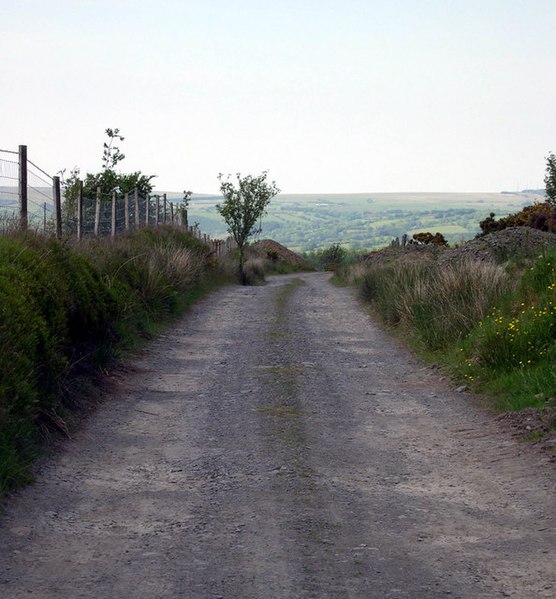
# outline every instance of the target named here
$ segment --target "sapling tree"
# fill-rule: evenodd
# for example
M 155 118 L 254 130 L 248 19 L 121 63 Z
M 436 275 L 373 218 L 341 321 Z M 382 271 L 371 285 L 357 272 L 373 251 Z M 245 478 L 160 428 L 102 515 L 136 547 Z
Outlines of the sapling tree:
M 118 147 L 114 145 L 114 141 L 124 141 L 125 138 L 121 135 L 118 128 L 112 129 L 108 127 L 105 131 L 109 141 L 103 143 L 103 159 L 102 157 L 103 170 L 114 170 L 118 163 L 122 161 L 125 157 Z
M 274 181 L 268 183 L 267 179 L 268 171 L 264 171 L 261 175 L 255 177 L 250 175 L 242 177 L 240 173 L 236 174 L 237 182 L 230 181 L 230 176 L 219 175 L 220 189 L 224 199 L 223 203 L 216 206 L 217 211 L 221 214 L 228 227 L 228 231 L 237 244 L 239 252 L 239 275 L 242 285 L 248 284 L 244 268 L 245 250 L 248 240 L 251 236 L 261 231 L 260 223 L 272 198 L 280 192 Z
M 124 160 L 125 156 L 116 145 L 125 140 L 118 129 L 107 128 L 105 132 L 108 140 L 103 143 L 102 170 L 96 173 L 86 173 L 83 183 L 83 197 L 93 200 L 96 196 L 97 189 L 100 188 L 102 195 L 109 196 L 116 188 L 122 193 L 130 192 L 136 189 L 141 196 L 146 196 L 151 192 L 153 187 L 152 180 L 156 175 L 145 175 L 138 171 L 127 173 L 116 172 L 116 167 Z M 64 211 L 67 216 L 75 214 L 75 210 L 81 175 L 78 167 L 73 168 L 68 178 L 63 179 L 64 171 L 61 171 L 63 181 L 64 197 Z
M 544 183 L 545 181 L 546 190 L 547 202 L 553 206 L 556 206 L 556 155 L 552 152 L 546 157 L 547 163 L 545 172 L 545 176 Z

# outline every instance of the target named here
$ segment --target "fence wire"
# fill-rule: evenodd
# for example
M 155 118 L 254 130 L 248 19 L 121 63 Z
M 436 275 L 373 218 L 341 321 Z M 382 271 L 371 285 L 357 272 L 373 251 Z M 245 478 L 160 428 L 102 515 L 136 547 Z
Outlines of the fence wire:
M 182 211 L 182 205 L 164 200 L 165 196 L 140 194 L 136 189 L 129 193 L 103 194 L 90 190 L 83 196 L 80 232 L 81 236 L 103 236 L 114 235 L 140 227 L 162 225 L 175 225 L 184 227 L 201 240 L 218 256 L 236 247 L 229 237 L 227 240 L 210 240 L 209 236 L 201 234 L 198 227 L 187 227 L 187 211 Z M 53 177 L 31 161 L 27 160 L 26 168 L 27 178 L 27 225 L 30 230 L 50 235 L 57 234 L 55 220 Z M 0 234 L 16 231 L 21 227 L 19 177 L 19 152 L 0 149 Z M 78 235 L 77 202 L 75 198 L 65 198 L 62 207 L 62 235 Z
M 41 230 L 46 233 L 53 229 L 54 208 L 53 185 L 53 178 L 29 160 L 27 162 L 27 183 L 28 205 L 28 221 L 30 226 L 37 230 Z
M 144 195 L 135 190 L 127 194 L 117 193 L 113 202 L 113 195 L 93 192 L 84 195 L 82 206 L 81 235 L 105 235 L 116 234 L 139 227 L 167 224 L 184 225 L 178 207 L 169 202 L 165 205 L 162 197 Z M 77 234 L 78 218 L 76 201 L 65 202 L 63 228 L 66 233 Z
M 18 228 L 19 224 L 18 188 L 19 170 L 18 153 L 4 150 L 0 150 L 0 233 L 4 233 Z

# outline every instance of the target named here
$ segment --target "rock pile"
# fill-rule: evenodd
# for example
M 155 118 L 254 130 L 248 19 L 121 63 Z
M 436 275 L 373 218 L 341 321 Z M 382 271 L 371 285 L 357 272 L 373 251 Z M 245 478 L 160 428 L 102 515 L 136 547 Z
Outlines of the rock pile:
M 441 261 L 451 261 L 455 259 L 469 259 L 481 261 L 505 262 L 515 256 L 534 256 L 540 253 L 543 249 L 556 248 L 556 234 L 542 231 L 529 227 L 523 226 L 504 229 L 469 241 L 457 248 L 447 249 L 441 255 Z
M 422 259 L 437 260 L 442 263 L 464 260 L 488 261 L 502 263 L 516 256 L 531 257 L 538 255 L 545 249 L 556 248 L 556 234 L 542 231 L 526 226 L 520 226 L 497 231 L 484 236 L 470 240 L 455 248 L 432 245 L 417 245 L 413 244 L 392 246 L 371 253 L 364 257 L 364 261 L 381 262 L 387 262 L 393 260 L 400 260 Z

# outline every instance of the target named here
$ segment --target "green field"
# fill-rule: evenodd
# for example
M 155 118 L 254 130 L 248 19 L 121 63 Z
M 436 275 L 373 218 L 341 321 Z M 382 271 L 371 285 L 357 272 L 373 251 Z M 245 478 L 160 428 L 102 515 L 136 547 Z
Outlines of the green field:
M 281 194 L 272 201 L 268 214 L 263 221 L 262 238 L 271 238 L 296 251 L 309 251 L 325 247 L 336 242 L 355 250 L 382 247 L 396 237 L 421 231 L 440 232 L 451 242 L 472 238 L 479 232 L 479 222 L 494 211 L 498 217 L 518 211 L 524 206 L 543 199 L 536 193 L 518 193 L 375 193 L 345 194 Z M 202 231 L 215 236 L 225 236 L 226 227 L 214 207 L 222 199 L 218 196 L 193 196 L 190 206 L 189 219 L 191 224 L 198 222 Z

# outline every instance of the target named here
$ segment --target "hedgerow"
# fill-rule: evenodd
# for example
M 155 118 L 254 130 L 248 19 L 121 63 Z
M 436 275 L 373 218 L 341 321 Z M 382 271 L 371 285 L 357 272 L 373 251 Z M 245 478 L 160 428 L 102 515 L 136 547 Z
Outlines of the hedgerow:
M 71 242 L 20 234 L 0 237 L 0 494 L 30 479 L 30 467 L 41 439 L 41 431 L 53 428 L 65 428 L 68 407 L 74 399 L 71 381 L 80 376 L 93 374 L 110 361 L 122 348 L 131 346 L 142 337 L 150 335 L 157 322 L 183 311 L 202 291 L 205 284 L 216 278 L 217 271 L 205 245 L 187 233 L 169 228 L 140 230 L 111 242 L 106 240 L 87 240 L 78 245 Z

